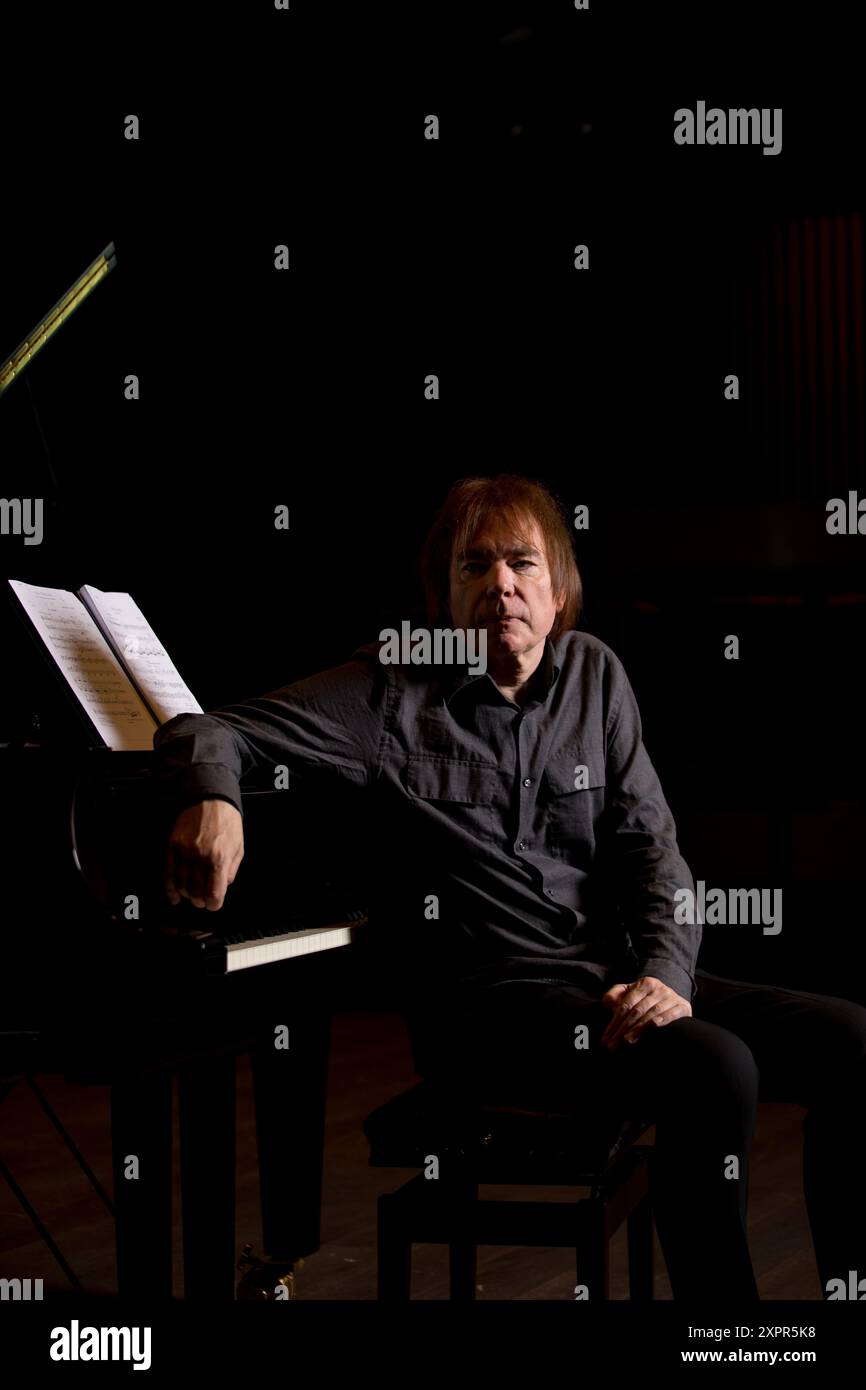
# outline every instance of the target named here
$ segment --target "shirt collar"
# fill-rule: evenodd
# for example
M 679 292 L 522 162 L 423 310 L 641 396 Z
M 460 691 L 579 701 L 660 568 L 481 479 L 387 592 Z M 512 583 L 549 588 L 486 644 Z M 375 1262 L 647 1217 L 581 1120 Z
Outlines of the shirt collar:
M 464 698 L 464 692 L 471 689 L 477 694 L 483 689 L 501 694 L 489 671 L 480 674 L 464 664 L 455 668 L 444 698 L 447 706 L 457 697 Z M 530 705 L 544 702 L 562 671 L 556 659 L 556 650 L 548 634 L 545 640 L 544 651 L 538 667 L 533 674 L 533 682 L 538 682 Z

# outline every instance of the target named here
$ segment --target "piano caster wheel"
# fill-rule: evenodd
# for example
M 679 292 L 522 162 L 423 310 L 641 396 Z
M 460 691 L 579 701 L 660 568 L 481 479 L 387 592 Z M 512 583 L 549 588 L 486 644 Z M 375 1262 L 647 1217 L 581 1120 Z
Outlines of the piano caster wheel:
M 303 1267 L 305 1260 L 289 1261 L 281 1260 L 269 1261 L 263 1260 L 252 1253 L 254 1247 L 247 1242 L 235 1268 L 246 1271 L 236 1287 L 236 1298 L 240 1301 L 279 1301 L 295 1299 L 295 1270 Z

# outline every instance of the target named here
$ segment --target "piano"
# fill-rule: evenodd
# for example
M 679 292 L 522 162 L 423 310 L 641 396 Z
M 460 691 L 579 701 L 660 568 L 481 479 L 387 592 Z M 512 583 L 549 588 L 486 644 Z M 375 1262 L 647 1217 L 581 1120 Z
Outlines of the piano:
M 356 954 L 367 919 L 364 896 L 323 870 L 307 832 L 315 830 L 314 791 L 243 790 L 245 859 L 219 913 L 167 901 L 161 880 L 171 819 L 152 774 L 152 751 L 115 751 L 101 744 L 46 651 L 8 593 L 0 634 L 8 674 L 0 694 L 0 765 L 10 817 L 2 839 L 3 993 L 0 1076 L 4 1093 L 23 1075 L 60 1070 L 69 1082 L 110 1086 L 114 1202 L 98 1189 L 115 1217 L 120 1294 L 169 1297 L 172 1291 L 171 1157 L 172 1081 L 178 1079 L 184 1228 L 185 1299 L 234 1298 L 235 1057 L 247 1049 L 253 1059 L 265 1252 L 290 1264 L 318 1248 L 330 1012 L 341 958 Z M 55 508 L 61 495 L 33 384 L 34 372 L 55 349 L 42 350 L 70 318 L 92 313 L 90 295 L 117 265 L 112 241 L 0 366 L 0 450 L 23 465 L 23 495 L 43 497 Z M 83 557 L 59 549 L 47 556 L 21 551 L 22 578 L 40 583 L 67 580 Z M 131 1153 L 139 1158 L 141 1180 L 128 1182 L 124 1164 Z M 290 1046 L 283 1052 L 274 1046 L 274 1028 L 287 1026 Z M 348 852 L 358 839 L 355 824 L 345 835 Z
M 237 933 L 190 928 L 185 930 L 166 928 L 168 932 L 175 930 L 178 941 L 206 972 L 227 974 L 252 967 L 271 964 L 352 944 L 354 930 L 367 922 L 364 910 L 345 907 L 328 913 L 322 910 L 318 915 L 323 919 L 320 924 L 310 925 L 311 918 L 290 915 L 284 929 L 250 926 Z
M 70 801 L 70 845 L 73 861 L 96 905 L 122 931 L 139 935 L 142 952 L 150 951 L 186 974 L 225 975 L 352 945 L 368 917 L 363 902 L 318 873 L 311 885 L 307 847 L 302 857 L 286 854 L 286 843 L 297 843 L 297 791 L 243 790 L 245 857 L 218 913 L 195 907 L 186 900 L 173 907 L 166 900 L 161 876 L 172 816 L 165 813 L 151 769 L 151 755 L 93 750 L 90 762 L 79 774 Z M 131 893 L 136 895 L 138 917 L 129 918 L 126 900 Z
M 192 1301 L 235 1298 L 235 1065 L 238 1054 L 252 1054 L 264 1252 L 283 1274 L 319 1248 L 325 1109 L 333 998 L 343 980 L 337 960 L 364 950 L 365 898 L 322 876 L 300 834 L 290 792 L 243 791 L 245 856 L 220 912 L 168 903 L 161 878 L 169 825 L 150 767 L 151 755 L 48 743 L 0 747 L 7 795 L 17 808 L 7 844 L 4 1027 L 40 1039 L 33 1071 L 61 1071 L 68 1082 L 110 1087 L 118 1292 L 127 1297 L 169 1297 L 172 1292 L 172 1083 L 178 1083 L 183 1209 L 184 1298 Z M 129 1153 L 138 1155 L 145 1180 L 126 1182 L 123 1167 Z M 283 1053 L 274 1047 L 274 1028 L 288 1025 L 291 1048 Z M 298 854 L 285 854 L 287 836 Z

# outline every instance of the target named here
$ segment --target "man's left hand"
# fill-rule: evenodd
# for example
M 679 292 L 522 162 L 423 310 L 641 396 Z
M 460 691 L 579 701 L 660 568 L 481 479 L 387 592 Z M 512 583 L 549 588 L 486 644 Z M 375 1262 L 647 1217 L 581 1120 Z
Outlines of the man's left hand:
M 613 1053 L 621 1042 L 635 1042 L 646 1027 L 661 1027 L 679 1018 L 693 1016 L 691 1003 L 676 993 L 673 989 L 656 978 L 644 976 L 634 982 L 614 984 L 602 997 L 601 1002 L 615 1011 L 600 1038 Z

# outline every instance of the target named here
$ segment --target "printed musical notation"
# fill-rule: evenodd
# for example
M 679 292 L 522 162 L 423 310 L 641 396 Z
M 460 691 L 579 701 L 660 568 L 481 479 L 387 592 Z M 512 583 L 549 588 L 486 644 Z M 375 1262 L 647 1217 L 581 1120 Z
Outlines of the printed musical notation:
M 85 584 L 80 591 L 82 601 L 107 633 L 129 672 L 160 724 L 180 713 L 202 713 L 202 708 L 185 683 L 142 612 L 129 594 L 121 592 L 104 592 Z
M 30 619 L 71 688 L 107 745 L 115 749 L 151 749 L 156 724 L 82 602 L 70 592 L 9 580 Z

